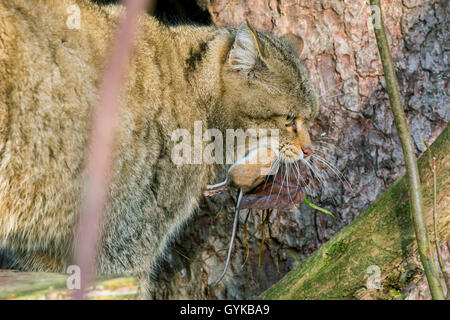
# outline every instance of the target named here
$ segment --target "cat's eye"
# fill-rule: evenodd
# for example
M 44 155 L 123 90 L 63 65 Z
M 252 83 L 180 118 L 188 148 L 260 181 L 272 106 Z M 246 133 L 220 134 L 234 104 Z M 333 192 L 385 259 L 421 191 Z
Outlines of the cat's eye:
M 295 117 L 294 116 L 290 116 L 288 115 L 286 119 L 286 124 L 285 122 L 286 127 L 291 127 L 296 134 L 297 132 L 297 128 L 295 120 Z
M 291 115 L 289 115 L 286 117 L 285 124 L 287 125 L 291 125 L 292 123 L 293 121 L 294 123 L 295 117 Z

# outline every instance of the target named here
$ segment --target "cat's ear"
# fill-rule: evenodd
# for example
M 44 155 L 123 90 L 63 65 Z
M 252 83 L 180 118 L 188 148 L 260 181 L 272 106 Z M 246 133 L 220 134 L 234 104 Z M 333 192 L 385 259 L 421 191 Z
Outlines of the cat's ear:
M 290 46 L 294 53 L 298 55 L 299 57 L 303 53 L 304 47 L 304 42 L 302 38 L 301 37 L 291 33 L 288 33 L 280 37 L 283 41 L 284 41 Z
M 228 56 L 228 60 L 233 70 L 248 75 L 255 67 L 261 55 L 260 47 L 258 41 L 256 33 L 252 26 L 246 21 L 240 25 L 236 34 L 234 42 Z

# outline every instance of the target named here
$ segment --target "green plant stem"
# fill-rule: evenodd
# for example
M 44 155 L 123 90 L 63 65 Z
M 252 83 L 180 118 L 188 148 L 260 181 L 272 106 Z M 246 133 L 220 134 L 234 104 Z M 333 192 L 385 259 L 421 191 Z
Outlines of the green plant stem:
M 409 184 L 409 191 L 410 195 L 412 220 L 414 225 L 419 254 L 429 286 L 432 298 L 440 300 L 445 299 L 437 268 L 434 262 L 432 246 L 429 239 L 426 225 L 423 213 L 423 204 L 420 181 L 416 158 L 414 151 L 413 142 L 411 137 L 402 105 L 400 92 L 392 58 L 384 27 L 384 21 L 381 12 L 381 7 L 380 0 L 371 0 L 370 4 L 379 8 L 380 20 L 379 28 L 374 25 L 374 30 L 383 67 L 385 80 L 391 108 L 394 115 L 394 119 L 403 150 Z
M 449 277 L 446 271 L 444 261 L 443 263 L 440 247 L 438 228 L 438 224 L 437 209 L 436 197 L 437 191 L 437 184 L 436 163 L 436 159 L 434 156 L 432 160 L 433 184 L 433 215 L 434 235 L 434 239 L 438 261 L 440 268 L 444 278 L 447 290 L 447 294 L 446 299 L 449 300 L 450 296 L 449 292 L 450 286 Z
M 427 140 L 425 138 L 424 142 L 429 154 L 430 160 L 430 167 L 433 174 L 433 219 L 434 235 L 434 239 L 438 261 L 441 271 L 443 275 L 447 290 L 446 300 L 450 300 L 450 283 L 448 273 L 446 272 L 445 265 L 443 262 L 440 247 L 438 228 L 437 203 L 437 174 L 436 157 L 433 156 Z
M 331 212 L 316 205 L 309 201 L 308 199 L 304 198 L 304 202 L 313 208 L 327 214 L 332 216 L 334 219 L 335 217 Z
M 437 211 L 436 196 L 437 192 L 436 188 L 437 184 L 436 165 L 436 158 L 433 157 L 433 194 L 433 215 L 434 235 L 434 239 L 438 261 L 441 270 L 444 278 L 447 289 L 447 294 L 446 299 L 450 299 L 449 290 L 450 287 L 449 282 L 449 278 L 445 268 L 445 265 L 442 259 L 442 254 L 440 248 L 439 236 L 438 229 L 437 220 L 438 222 Z

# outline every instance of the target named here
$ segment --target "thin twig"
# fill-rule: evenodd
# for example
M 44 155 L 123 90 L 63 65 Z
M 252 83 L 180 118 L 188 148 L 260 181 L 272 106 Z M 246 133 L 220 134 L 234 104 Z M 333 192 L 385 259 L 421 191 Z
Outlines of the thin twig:
M 374 25 L 374 30 L 383 67 L 385 80 L 391 108 L 394 115 L 394 120 L 401 143 L 403 151 L 409 182 L 408 184 L 411 202 L 411 213 L 420 257 L 428 283 L 432 298 L 441 300 L 445 299 L 436 265 L 433 258 L 433 250 L 428 235 L 427 228 L 423 213 L 423 204 L 420 180 L 416 158 L 413 148 L 413 143 L 402 104 L 400 92 L 393 61 L 385 31 L 383 17 L 381 13 L 381 7 L 380 0 L 370 0 L 371 7 L 379 9 L 374 13 L 379 15 L 379 25 Z
M 187 260 L 192 263 L 194 261 L 185 255 L 180 251 L 175 248 L 174 247 L 174 251 L 178 253 L 179 255 L 183 257 Z
M 449 291 L 450 287 L 449 277 L 442 259 L 442 253 L 440 248 L 440 244 L 438 230 L 438 226 L 437 221 L 438 223 L 437 208 L 437 174 L 436 157 L 433 157 L 427 140 L 423 140 L 426 146 L 430 157 L 430 166 L 432 171 L 433 177 L 433 216 L 434 236 L 434 240 L 438 262 L 446 284 L 447 292 L 446 298 L 450 299 Z
M 87 165 L 88 178 L 85 182 L 84 191 L 85 197 L 81 206 L 78 227 L 74 245 L 74 259 L 81 272 L 80 289 L 74 290 L 73 299 L 83 299 L 85 290 L 94 273 L 103 217 L 106 203 L 114 150 L 115 131 L 119 110 L 119 94 L 132 52 L 134 35 L 137 27 L 138 16 L 149 0 L 125 0 L 126 13 L 117 30 L 113 46 L 108 58 L 99 92 L 99 102 L 93 109 L 92 130 L 89 143 L 89 151 Z
M 261 221 L 262 219 L 261 226 L 262 224 L 261 233 L 261 239 L 259 251 L 258 265 L 258 269 L 257 276 L 258 280 L 260 280 L 260 276 L 262 263 L 262 255 L 264 246 L 265 238 L 265 224 L 266 220 L 264 217 L 264 210 L 262 210 L 261 213 Z
M 243 226 L 243 235 L 244 243 L 246 250 L 246 255 L 243 263 L 242 264 L 243 267 L 246 263 L 249 256 L 248 235 L 247 237 L 247 223 L 251 210 L 250 208 L 247 212 L 247 213 Z
M 433 179 L 433 215 L 434 235 L 434 239 L 436 250 L 439 265 L 444 278 L 447 289 L 447 299 L 449 299 L 449 291 L 448 293 L 450 287 L 449 282 L 449 277 L 446 271 L 445 266 L 442 259 L 442 255 L 440 247 L 438 228 L 437 223 L 438 219 L 437 214 L 437 185 L 436 162 L 436 159 L 434 156 L 432 160 L 433 161 L 432 165 Z

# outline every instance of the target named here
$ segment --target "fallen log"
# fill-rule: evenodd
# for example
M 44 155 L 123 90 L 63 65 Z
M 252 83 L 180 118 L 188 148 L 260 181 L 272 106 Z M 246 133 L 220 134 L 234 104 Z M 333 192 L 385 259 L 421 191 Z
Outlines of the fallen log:
M 0 299 L 29 300 L 65 300 L 71 298 L 72 290 L 67 288 L 67 282 L 68 276 L 64 274 L 39 272 L 21 272 L 13 270 L 0 270 Z M 130 277 L 116 276 L 101 279 L 97 279 L 94 285 L 87 290 L 87 299 L 103 300 L 118 299 L 137 299 L 138 295 L 138 281 Z

